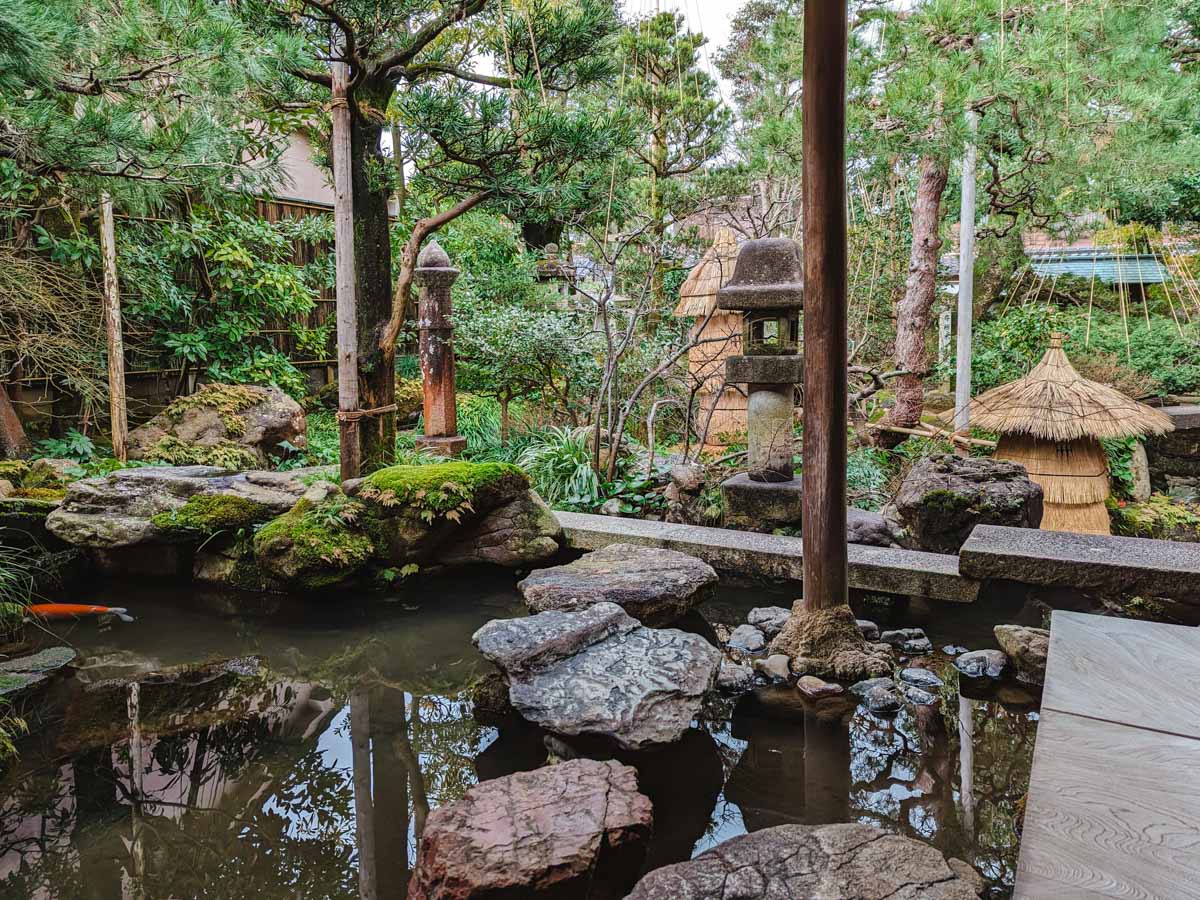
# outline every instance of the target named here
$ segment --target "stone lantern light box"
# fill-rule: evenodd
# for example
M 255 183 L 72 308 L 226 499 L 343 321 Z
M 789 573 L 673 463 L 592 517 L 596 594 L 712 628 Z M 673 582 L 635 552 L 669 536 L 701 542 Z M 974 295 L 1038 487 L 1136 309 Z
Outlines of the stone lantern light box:
M 718 292 L 718 308 L 743 313 L 743 355 L 726 359 L 726 377 L 729 383 L 747 385 L 747 472 L 725 481 L 723 493 L 730 523 L 799 522 L 801 503 L 800 482 L 795 478 L 793 416 L 795 388 L 803 376 L 800 333 L 800 315 L 803 304 L 803 264 L 800 246 L 791 239 L 769 238 L 745 242 L 738 255 L 731 280 Z

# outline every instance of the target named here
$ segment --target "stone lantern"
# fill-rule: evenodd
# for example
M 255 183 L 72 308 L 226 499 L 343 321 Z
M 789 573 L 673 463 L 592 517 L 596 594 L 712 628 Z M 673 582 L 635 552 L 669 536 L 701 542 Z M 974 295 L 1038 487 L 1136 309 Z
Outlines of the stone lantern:
M 423 383 L 423 405 L 424 435 L 416 440 L 415 447 L 442 456 L 458 456 L 466 447 L 466 439 L 457 433 L 455 358 L 453 348 L 451 288 L 460 271 L 451 265 L 449 257 L 436 241 L 431 241 L 419 254 L 413 278 L 419 289 L 418 312 L 419 358 Z
M 718 308 L 742 312 L 744 320 L 743 354 L 726 360 L 726 381 L 747 386 L 747 473 L 729 479 L 722 485 L 727 511 L 732 524 L 782 524 L 801 520 L 801 490 L 794 471 L 793 403 L 796 384 L 802 380 L 803 364 L 800 348 L 800 313 L 803 302 L 803 267 L 799 244 L 789 239 L 761 239 L 745 243 L 738 254 L 732 279 L 718 292 Z

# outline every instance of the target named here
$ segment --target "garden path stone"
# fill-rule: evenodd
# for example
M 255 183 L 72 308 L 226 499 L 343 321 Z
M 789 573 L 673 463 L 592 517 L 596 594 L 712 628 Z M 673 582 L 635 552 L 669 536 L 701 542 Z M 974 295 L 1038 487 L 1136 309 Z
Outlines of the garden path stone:
M 614 603 L 645 624 L 654 626 L 668 624 L 680 618 L 701 602 L 719 578 L 713 568 L 701 560 L 677 551 L 617 543 L 589 553 L 571 563 L 534 571 L 518 585 L 527 606 L 534 613 L 549 611 L 575 611 L 603 602 Z
M 492 620 L 475 633 L 473 640 L 480 653 L 504 670 L 509 680 L 509 700 L 524 718 L 562 735 L 595 735 L 613 739 L 621 748 L 633 750 L 677 741 L 690 726 L 715 678 L 721 659 L 719 651 L 701 637 L 674 629 L 648 629 L 614 603 L 599 603 L 577 612 L 550 611 L 519 619 Z
M 975 678 L 987 677 L 992 678 L 1000 678 L 1008 667 L 1009 663 L 1007 655 L 1002 651 L 994 649 L 986 649 L 963 653 L 955 659 L 955 665 L 959 672 L 968 677 Z
M 844 823 L 818 826 L 790 824 L 763 829 L 728 840 L 690 860 L 654 870 L 642 878 L 626 900 L 783 900 L 787 898 L 889 898 L 893 900 L 973 900 L 981 895 L 984 886 L 981 877 L 963 861 L 946 858 L 931 845 L 864 824 Z

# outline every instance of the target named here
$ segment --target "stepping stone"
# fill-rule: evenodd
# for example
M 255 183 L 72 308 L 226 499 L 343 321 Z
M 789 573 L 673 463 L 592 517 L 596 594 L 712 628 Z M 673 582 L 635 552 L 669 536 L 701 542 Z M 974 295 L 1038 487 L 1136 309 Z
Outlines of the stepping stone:
M 993 649 L 986 649 L 963 653 L 955 659 L 955 667 L 965 676 L 971 678 L 1000 678 L 1008 667 L 1009 662 L 1006 654 L 999 650 Z
M 845 692 L 843 687 L 835 683 L 831 683 L 812 675 L 804 675 L 797 681 L 797 690 L 808 699 L 817 700 L 841 695 Z
M 655 626 L 672 623 L 701 603 L 718 580 L 716 572 L 702 560 L 677 551 L 617 543 L 592 552 L 569 564 L 536 570 L 517 585 L 531 613 L 551 611 L 574 612 L 602 603 L 614 603 L 644 624 Z
M 926 843 L 856 822 L 817 826 L 785 825 L 767 828 L 728 840 L 688 861 L 656 869 L 642 878 L 626 900 L 732 900 L 738 898 L 769 900 L 788 898 L 891 898 L 915 900 L 977 900 L 984 888 L 982 878 L 966 863 L 956 859 L 947 860 L 940 851 Z
M 676 742 L 690 726 L 715 678 L 721 659 L 720 652 L 700 636 L 673 629 L 651 629 L 640 624 L 614 603 L 599 603 L 577 612 L 549 611 L 525 618 L 489 621 L 472 638 L 481 654 L 503 669 L 509 680 L 509 700 L 520 715 L 552 732 L 564 735 L 592 735 L 610 738 L 626 750 Z
M 935 673 L 927 669 L 915 667 L 902 669 L 899 677 L 901 681 L 930 692 L 935 692 L 944 685 L 943 680 Z
M 470 787 L 462 798 L 433 810 L 425 825 L 408 894 L 409 900 L 449 900 L 455 898 L 528 897 L 584 897 L 600 900 L 619 900 L 635 882 L 643 865 L 652 829 L 651 800 L 639 792 L 637 771 L 618 762 L 578 759 L 485 781 Z

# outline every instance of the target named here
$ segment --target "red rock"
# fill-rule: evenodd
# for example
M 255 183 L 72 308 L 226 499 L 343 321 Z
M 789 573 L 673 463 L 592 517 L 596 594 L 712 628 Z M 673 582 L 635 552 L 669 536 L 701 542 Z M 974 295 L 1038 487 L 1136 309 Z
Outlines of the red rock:
M 469 789 L 461 800 L 441 807 L 430 815 L 422 836 L 408 900 L 513 900 L 517 897 L 562 900 L 616 900 L 627 895 L 640 873 L 652 827 L 651 801 L 638 791 L 636 770 L 616 762 L 579 759 L 483 782 Z

